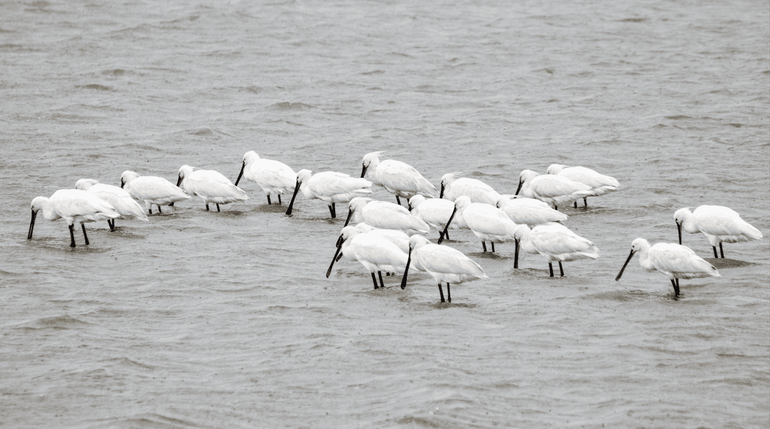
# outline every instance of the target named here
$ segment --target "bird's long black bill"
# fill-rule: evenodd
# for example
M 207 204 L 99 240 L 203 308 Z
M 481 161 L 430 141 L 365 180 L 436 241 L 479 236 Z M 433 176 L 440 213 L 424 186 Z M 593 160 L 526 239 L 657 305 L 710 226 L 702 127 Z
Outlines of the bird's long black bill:
M 362 168 L 361 177 L 362 178 L 364 178 L 366 172 L 368 168 L 368 167 L 364 165 Z
M 350 208 L 344 226 L 348 226 L 349 223 L 352 216 L 353 212 Z
M 338 239 L 338 243 L 334 256 L 326 273 L 326 278 L 329 278 L 331 272 L 333 268 L 334 264 L 338 259 L 338 254 L 340 254 L 342 242 Z M 339 237 L 342 238 L 342 236 Z
M 238 176 L 235 182 L 235 186 L 238 186 L 238 184 L 243 174 L 245 167 L 245 160 L 242 164 L 242 167 Z M 269 199 L 269 196 L 268 197 Z
M 518 239 L 515 239 L 515 252 L 514 265 L 514 269 L 517 269 L 518 267 L 519 250 L 520 244 Z
M 679 240 L 679 244 L 682 245 L 682 228 L 681 224 L 677 223 L 678 235 Z
M 292 213 L 293 205 L 297 194 L 299 190 L 301 185 L 299 180 L 297 180 L 293 194 L 289 205 L 285 214 L 287 215 L 291 215 Z
M 456 213 L 457 207 L 456 209 L 456 205 L 447 223 L 446 224 L 444 229 L 437 243 L 440 244 L 443 242 L 444 237 L 448 236 L 447 235 L 447 231 Z
M 520 179 L 515 195 L 518 195 L 522 187 L 523 183 L 522 179 L 521 181 Z
M 176 185 L 178 188 L 181 183 L 183 179 L 182 178 L 181 173 L 178 177 L 178 181 L 177 181 Z
M 405 269 L 400 286 L 402 290 L 404 290 L 406 286 L 408 274 L 409 266 L 410 268 L 411 258 L 411 246 L 410 248 L 408 258 Z
M 634 254 L 634 250 L 631 250 L 628 257 L 619 273 L 618 274 L 615 279 L 615 281 L 619 281 L 626 267 L 633 256 Z
M 443 198 L 444 193 L 445 189 L 445 186 L 442 182 L 440 190 L 440 195 L 439 197 L 440 199 Z
M 28 232 L 28 236 L 27 239 L 31 239 L 33 235 L 33 231 L 35 223 L 37 212 L 33 210 L 31 210 L 31 220 Z

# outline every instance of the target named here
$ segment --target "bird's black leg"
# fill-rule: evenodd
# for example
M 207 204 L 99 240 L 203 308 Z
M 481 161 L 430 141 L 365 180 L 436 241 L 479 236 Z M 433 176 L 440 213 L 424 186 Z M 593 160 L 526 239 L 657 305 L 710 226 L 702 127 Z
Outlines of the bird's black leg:
M 279 204 L 280 205 L 282 204 L 281 200 L 281 196 L 282 195 L 278 194 L 278 198 Z
M 483 241 L 482 240 L 483 252 L 487 252 L 487 250 L 486 243 Z
M 451 302 L 451 296 L 450 285 L 451 284 L 447 283 L 447 300 L 450 304 Z
M 574 208 L 577 209 L 578 207 L 577 201 L 575 201 L 574 204 Z
M 400 199 L 398 195 L 396 195 L 397 204 L 400 206 L 401 204 Z
M 559 266 L 560 270 L 560 274 L 562 278 L 564 275 L 562 264 L 562 262 L 560 261 L 558 261 Z
M 514 269 L 518 269 L 518 265 L 519 247 L 519 242 L 517 239 L 515 242 L 515 252 L 514 265 Z
M 384 288 L 384 285 L 382 276 L 381 271 L 378 271 L 378 273 L 380 285 L 381 288 Z
M 86 233 L 85 225 L 83 224 L 81 224 L 82 231 L 84 236 L 85 244 L 88 245 L 90 244 Z
M 114 220 L 110 219 L 107 220 L 110 230 L 112 233 L 114 230 Z
M 69 225 L 69 230 L 71 237 L 71 242 L 70 247 L 76 247 L 74 236 L 74 225 Z
M 267 195 L 268 206 L 269 205 L 271 205 L 271 200 L 270 195 Z
M 714 246 L 712 246 L 712 247 L 714 254 L 714 258 L 718 258 L 719 257 L 717 251 L 716 247 Z
M 373 281 L 374 287 L 374 289 L 378 289 L 379 287 L 377 283 L 376 277 L 374 272 L 372 272 L 371 275 Z
M 442 303 L 446 301 L 445 300 L 443 293 L 442 287 L 440 283 L 438 283 L 438 287 L 440 292 L 441 301 Z
M 491 247 L 493 254 L 495 251 L 495 249 L 494 242 L 491 242 Z
M 554 277 L 552 265 L 553 264 L 549 262 L 548 266 L 549 264 L 550 277 Z
M 337 216 L 335 216 L 335 212 L 333 204 L 328 206 L 329 208 L 331 218 L 333 219 Z
M 448 228 L 447 231 L 444 232 L 444 237 L 447 241 L 448 240 L 450 239 L 448 233 Z
M 587 198 L 584 197 L 584 206 L 587 210 L 588 205 L 587 207 Z
M 673 279 L 671 279 L 671 282 L 675 292 L 675 296 L 678 297 L 679 297 L 679 290 L 678 279 L 676 279 L 676 281 Z
M 207 202 L 205 206 L 207 211 L 209 211 L 209 205 Z
M 722 242 L 720 242 L 719 245 L 720 250 L 721 258 L 724 258 L 723 248 L 722 246 Z
M 157 206 L 158 210 L 158 213 L 161 214 L 162 214 L 161 206 L 159 205 Z
M 153 214 L 152 213 L 151 205 L 149 209 L 148 208 L 149 214 Z
M 220 212 L 220 206 L 217 202 L 216 207 L 217 205 L 217 211 Z

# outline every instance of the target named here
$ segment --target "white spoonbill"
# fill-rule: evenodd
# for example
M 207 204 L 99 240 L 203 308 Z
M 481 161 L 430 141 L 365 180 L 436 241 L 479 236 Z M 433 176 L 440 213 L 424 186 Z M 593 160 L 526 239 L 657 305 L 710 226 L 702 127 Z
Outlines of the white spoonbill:
M 561 277 L 564 277 L 562 262 L 583 259 L 598 259 L 600 250 L 590 241 L 578 235 L 559 223 L 550 223 L 536 226 L 528 232 L 523 228 L 519 228 L 515 234 L 526 252 L 530 246 L 548 261 L 550 276 L 554 278 L 552 262 L 558 262 Z M 515 269 L 518 263 L 515 259 Z
M 382 151 L 367 153 L 363 158 L 361 178 L 364 178 L 368 174 L 371 181 L 375 184 L 383 187 L 389 192 L 395 195 L 398 204 L 401 205 L 400 196 L 408 199 L 415 195 L 421 195 L 429 197 L 437 197 L 438 193 L 437 188 L 426 179 L 412 166 L 400 161 L 390 159 L 380 162 L 379 155 L 383 153 Z
M 28 239 L 32 238 L 37 213 L 42 209 L 44 218 L 50 221 L 62 218 L 67 221 L 71 238 L 70 247 L 76 247 L 74 236 L 74 224 L 79 223 L 82 229 L 86 246 L 90 244 L 86 232 L 84 223 L 117 218 L 121 215 L 107 202 L 92 194 L 82 190 L 70 189 L 56 191 L 50 198 L 39 196 L 33 199 L 31 203 L 31 220 L 28 233 Z
M 375 228 L 365 223 L 361 223 L 350 227 L 355 229 L 359 233 L 370 233 L 381 237 L 395 244 L 402 252 L 407 253 L 409 248 L 409 236 L 402 231 L 386 229 Z M 334 257 L 331 262 L 326 274 L 327 279 L 329 277 L 335 262 L 340 260 L 345 254 L 342 247 L 342 236 L 341 234 L 336 243 L 337 250 Z M 355 260 L 354 256 L 349 256 L 348 259 Z M 349 239 L 344 245 L 349 245 Z
M 591 189 L 591 193 L 589 196 L 599 196 L 617 190 L 619 186 L 619 182 L 613 177 L 601 174 L 592 169 L 580 166 L 572 167 L 560 164 L 553 164 L 547 168 L 547 174 L 563 176 L 571 180 L 588 185 Z M 583 196 L 585 207 L 587 207 L 587 197 Z M 577 208 L 577 201 L 575 201 L 575 208 Z
M 444 230 L 455 208 L 454 203 L 445 199 L 431 198 L 427 199 L 421 195 L 416 195 L 409 199 L 409 204 L 411 208 L 411 214 L 437 230 L 440 234 L 440 239 L 444 239 Z M 455 222 L 451 227 L 455 229 L 459 228 L 459 223 Z M 447 234 L 446 239 L 450 239 Z
M 629 255 L 622 268 L 616 277 L 616 282 L 620 279 L 627 265 L 635 253 L 639 253 L 639 261 L 643 269 L 650 271 L 656 270 L 667 276 L 671 281 L 676 297 L 679 297 L 679 278 L 687 279 L 707 277 L 711 276 L 720 277 L 718 269 L 696 255 L 690 248 L 673 243 L 657 243 L 651 247 L 647 239 L 637 238 L 632 243 L 632 247 Z
M 450 284 L 477 279 L 484 279 L 489 278 L 480 266 L 461 252 L 453 248 L 430 243 L 424 236 L 415 235 L 410 238 L 410 246 L 408 257 L 401 284 L 402 289 L 406 288 L 408 270 L 412 260 L 417 269 L 428 272 L 438 284 L 442 303 L 445 301 L 441 283 L 446 283 L 447 291 L 447 301 L 451 303 L 451 295 Z
M 410 234 L 418 233 L 425 234 L 429 233 L 430 227 L 427 223 L 413 215 L 404 207 L 397 204 L 383 201 L 373 200 L 369 198 L 358 197 L 350 201 L 348 218 L 346 223 L 352 220 L 355 223 L 364 222 L 376 228 L 400 230 Z
M 147 215 L 145 214 L 143 209 L 131 196 L 127 191 L 116 186 L 100 183 L 94 179 L 79 179 L 75 185 L 75 189 L 86 191 L 93 194 L 112 205 L 122 218 L 133 217 L 140 220 L 148 221 Z M 114 219 L 106 219 L 112 232 L 115 228 L 115 223 Z
M 495 252 L 494 243 L 500 243 L 514 240 L 514 232 L 516 225 L 503 211 L 491 205 L 482 203 L 472 203 L 469 197 L 465 196 L 459 196 L 455 202 L 455 209 L 447 224 L 449 225 L 454 217 L 461 217 L 469 229 L 482 241 L 483 251 L 487 252 L 486 241 L 490 241 L 492 252 Z M 443 241 L 439 238 L 439 244 Z
M 271 195 L 277 195 L 279 206 L 281 203 L 281 195 L 288 191 L 293 192 L 296 183 L 297 173 L 292 170 L 289 166 L 279 161 L 260 158 L 258 154 L 252 150 L 244 154 L 243 158 L 242 167 L 234 185 L 237 186 L 242 176 L 256 183 L 261 187 L 267 198 L 268 204 L 271 204 Z
M 353 198 L 371 194 L 371 190 L 372 182 L 359 178 L 355 178 L 343 173 L 329 171 L 318 173 L 313 175 L 311 170 L 303 169 L 297 173 L 295 189 L 285 215 L 291 215 L 294 201 L 299 190 L 308 198 L 313 199 L 319 199 L 327 203 L 332 218 L 336 218 L 336 208 L 335 203 L 349 203 Z
M 399 272 L 407 266 L 408 255 L 389 240 L 375 234 L 363 232 L 352 226 L 345 226 L 338 240 L 338 253 L 341 249 L 346 258 L 354 258 L 362 264 L 371 274 L 375 289 L 384 286 L 381 272 Z M 380 283 L 378 287 L 375 271 L 379 276 Z M 337 253 L 332 261 L 336 260 Z
M 520 198 L 516 198 L 508 195 L 504 195 L 497 201 L 496 206 L 505 212 L 512 221 L 517 224 L 524 224 L 532 226 L 553 222 L 562 222 L 568 219 L 567 215 L 551 208 L 548 204 L 537 199 L 524 197 Z
M 531 170 L 523 170 L 520 174 L 518 187 L 516 193 L 518 195 L 520 190 L 525 197 L 538 199 L 552 205 L 557 209 L 559 205 L 568 204 L 580 198 L 586 197 L 591 195 L 591 187 L 559 175 L 543 175 Z
M 459 196 L 467 196 L 475 203 L 482 203 L 494 205 L 501 196 L 489 185 L 479 180 L 470 178 L 462 178 L 458 177 L 460 173 L 448 173 L 443 176 L 441 180 L 441 187 L 440 198 L 444 198 L 451 201 L 455 201 Z
M 529 237 L 531 230 L 526 224 L 520 224 L 516 226 L 514 234 L 515 244 L 514 269 L 518 269 L 519 251 L 532 254 L 538 254 L 533 245 Z
M 241 189 L 236 186 L 222 174 L 214 170 L 194 170 L 193 166 L 184 165 L 178 170 L 178 178 L 177 185 L 190 194 L 200 197 L 205 204 L 206 210 L 209 211 L 209 202 L 215 203 L 219 213 L 220 209 L 220 204 L 227 204 L 240 201 L 244 201 L 248 199 L 247 194 Z
M 689 233 L 702 232 L 708 239 L 714 251 L 714 257 L 718 258 L 716 247 L 719 246 L 721 257 L 724 258 L 722 242 L 734 243 L 760 239 L 764 236 L 760 231 L 742 219 L 738 213 L 728 207 L 708 205 L 698 206 L 692 213 L 688 207 L 675 211 L 674 218 L 677 225 L 680 245 L 682 244 L 682 229 Z
M 121 178 L 121 188 L 125 189 L 133 198 L 144 201 L 145 206 L 152 215 L 152 204 L 156 205 L 159 213 L 162 213 L 161 205 L 172 205 L 176 202 L 191 198 L 182 189 L 165 179 L 157 176 L 140 176 L 136 172 L 127 170 L 122 173 Z

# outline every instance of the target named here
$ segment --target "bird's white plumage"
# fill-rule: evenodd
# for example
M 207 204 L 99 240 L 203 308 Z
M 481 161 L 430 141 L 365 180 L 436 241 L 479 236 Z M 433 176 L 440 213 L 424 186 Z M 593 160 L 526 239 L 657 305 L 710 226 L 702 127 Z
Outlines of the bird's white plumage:
M 150 212 L 153 204 L 159 207 L 181 201 L 191 198 L 182 189 L 165 179 L 157 176 L 140 176 L 135 172 L 126 170 L 121 174 L 121 188 L 125 189 L 133 198 L 144 201 L 146 207 Z
M 718 270 L 711 264 L 699 257 L 688 247 L 673 243 L 658 243 L 651 246 L 647 240 L 642 238 L 637 238 L 632 243 L 632 249 L 630 257 L 638 253 L 641 267 L 649 271 L 657 270 L 671 279 L 685 279 L 700 278 L 712 276 L 720 277 Z
M 399 197 L 403 197 L 408 199 L 416 195 L 422 195 L 428 197 L 438 197 L 438 192 L 435 186 L 426 179 L 412 166 L 403 162 L 391 159 L 382 161 L 379 160 L 380 151 L 367 154 L 363 157 L 362 164 L 363 164 L 362 177 L 367 177 L 375 184 L 383 187 L 391 193 Z
M 449 220 L 454 209 L 454 202 L 445 199 L 431 198 L 427 199 L 421 195 L 416 195 L 409 200 L 412 209 L 411 214 L 426 223 L 431 227 L 441 231 Z M 453 221 L 450 229 L 458 229 L 462 223 L 456 223 Z
M 458 173 L 448 173 L 443 176 L 441 180 L 441 197 L 450 201 L 454 201 L 461 196 L 466 196 L 470 198 L 471 202 L 488 204 L 493 205 L 500 199 L 501 195 L 497 192 L 489 185 L 479 180 L 470 178 L 460 178 Z
M 140 220 L 147 221 L 148 219 L 143 209 L 132 197 L 127 191 L 116 186 L 100 183 L 93 179 L 81 179 L 76 182 L 75 188 L 81 190 L 86 191 L 109 203 L 122 217 L 133 217 Z
M 372 183 L 366 179 L 355 178 L 343 173 L 329 171 L 312 174 L 312 170 L 302 169 L 297 174 L 298 181 L 300 185 L 300 189 L 305 197 L 313 199 L 320 199 L 328 204 L 337 203 L 346 203 L 356 197 L 363 196 L 371 194 L 371 189 Z
M 379 271 L 392 272 L 403 272 L 406 266 L 408 255 L 389 239 L 375 233 L 370 232 L 366 232 L 361 228 L 350 226 L 342 228 L 341 236 L 343 237 L 342 249 L 343 255 L 349 259 L 353 258 L 362 264 L 371 274 Z
M 236 187 L 241 177 L 242 176 L 258 185 L 268 197 L 281 195 L 287 192 L 293 192 L 296 183 L 297 173 L 289 166 L 279 161 L 275 160 L 260 158 L 258 154 L 252 150 L 244 154 L 241 171 L 236 182 Z
M 708 239 L 710 244 L 715 247 L 722 242 L 733 243 L 760 239 L 764 236 L 760 231 L 742 219 L 738 213 L 728 207 L 711 205 L 701 205 L 691 212 L 689 208 L 684 208 L 676 211 L 674 216 L 675 222 L 688 233 L 702 232 Z
M 28 240 L 32 238 L 35 221 L 38 212 L 42 209 L 44 218 L 51 221 L 62 218 L 66 221 L 70 228 L 71 238 L 71 247 L 75 246 L 73 231 L 73 226 L 78 223 L 82 228 L 83 223 L 117 218 L 121 216 L 109 203 L 86 191 L 74 189 L 57 190 L 50 198 L 40 196 L 33 199 L 31 203 L 31 210 L 32 214 L 28 236 Z M 87 245 L 88 241 L 84 227 L 83 233 Z
M 510 241 L 514 241 L 514 235 L 516 224 L 510 219 L 506 213 L 492 205 L 481 203 L 472 203 L 468 196 L 461 196 L 456 199 L 455 204 L 457 211 L 455 217 L 461 216 L 466 225 L 477 237 L 483 241 L 489 241 L 498 243 Z
M 523 170 L 520 174 L 518 194 L 520 192 L 525 196 L 531 198 L 535 198 L 557 207 L 561 205 L 569 204 L 577 200 L 591 195 L 591 187 L 559 175 L 543 175 L 531 170 Z
M 414 216 L 405 208 L 399 205 L 389 202 L 373 200 L 369 198 L 356 198 L 351 200 L 349 206 L 350 210 L 351 220 L 354 223 L 364 222 L 376 228 L 397 230 L 404 231 L 409 234 L 417 233 L 426 234 L 430 231 L 430 226 L 422 220 Z
M 619 182 L 614 178 L 610 176 L 604 175 L 592 169 L 580 166 L 571 167 L 560 164 L 553 164 L 548 167 L 547 174 L 562 176 L 574 181 L 585 184 L 591 188 L 591 194 L 588 196 L 598 196 L 618 190 Z
M 521 227 L 515 232 L 524 250 L 529 252 L 529 246 L 545 258 L 549 263 L 561 261 L 571 261 L 581 259 L 598 259 L 600 250 L 590 241 L 578 235 L 563 225 L 556 223 L 550 223 L 536 226 L 530 230 L 526 227 Z
M 236 186 L 222 174 L 214 170 L 194 170 L 193 166 L 184 165 L 178 170 L 179 183 L 180 187 L 185 190 L 188 194 L 197 196 L 202 199 L 205 204 L 213 203 L 218 204 L 227 204 L 240 201 L 244 201 L 248 199 L 247 194 L 241 189 Z
M 476 279 L 483 279 L 488 278 L 481 266 L 456 249 L 446 246 L 431 243 L 423 236 L 415 235 L 410 238 L 411 260 L 415 267 L 430 274 L 437 283 L 447 283 L 454 284 Z
M 524 224 L 532 226 L 539 225 L 551 222 L 562 222 L 568 219 L 567 215 L 551 208 L 548 204 L 537 199 L 524 197 L 520 198 L 514 198 L 508 195 L 503 195 L 497 202 L 496 206 L 505 212 L 512 221 L 517 224 Z

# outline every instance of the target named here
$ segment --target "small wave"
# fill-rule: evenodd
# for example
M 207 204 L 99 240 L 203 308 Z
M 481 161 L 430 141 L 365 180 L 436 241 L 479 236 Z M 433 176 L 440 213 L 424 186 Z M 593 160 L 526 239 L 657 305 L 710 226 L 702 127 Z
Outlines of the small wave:
M 69 329 L 88 325 L 88 323 L 74 317 L 67 315 L 60 315 L 58 316 L 46 317 L 35 320 L 34 326 L 28 326 L 31 327 L 36 327 L 40 329 L 46 328 L 61 329 Z
M 88 84 L 86 85 L 82 85 L 76 86 L 76 88 L 81 89 L 95 90 L 104 91 L 113 91 L 113 88 L 106 86 L 98 84 Z
M 673 115 L 671 116 L 667 116 L 663 117 L 666 119 L 673 120 L 681 120 L 692 119 L 691 117 L 684 115 Z
M 271 105 L 267 106 L 267 109 L 272 110 L 284 111 L 295 110 L 306 110 L 314 108 L 313 106 L 309 105 L 299 102 L 291 103 L 293 102 L 278 102 L 280 103 L 275 103 Z
M 628 22 L 637 23 L 647 21 L 647 18 L 628 18 L 620 20 L 620 22 Z
M 104 75 L 123 76 L 127 72 L 123 69 L 114 69 L 112 70 L 105 70 L 100 73 Z
M 373 71 L 364 72 L 360 73 L 360 74 L 365 76 L 379 74 L 383 74 L 386 72 L 382 70 L 371 70 Z

